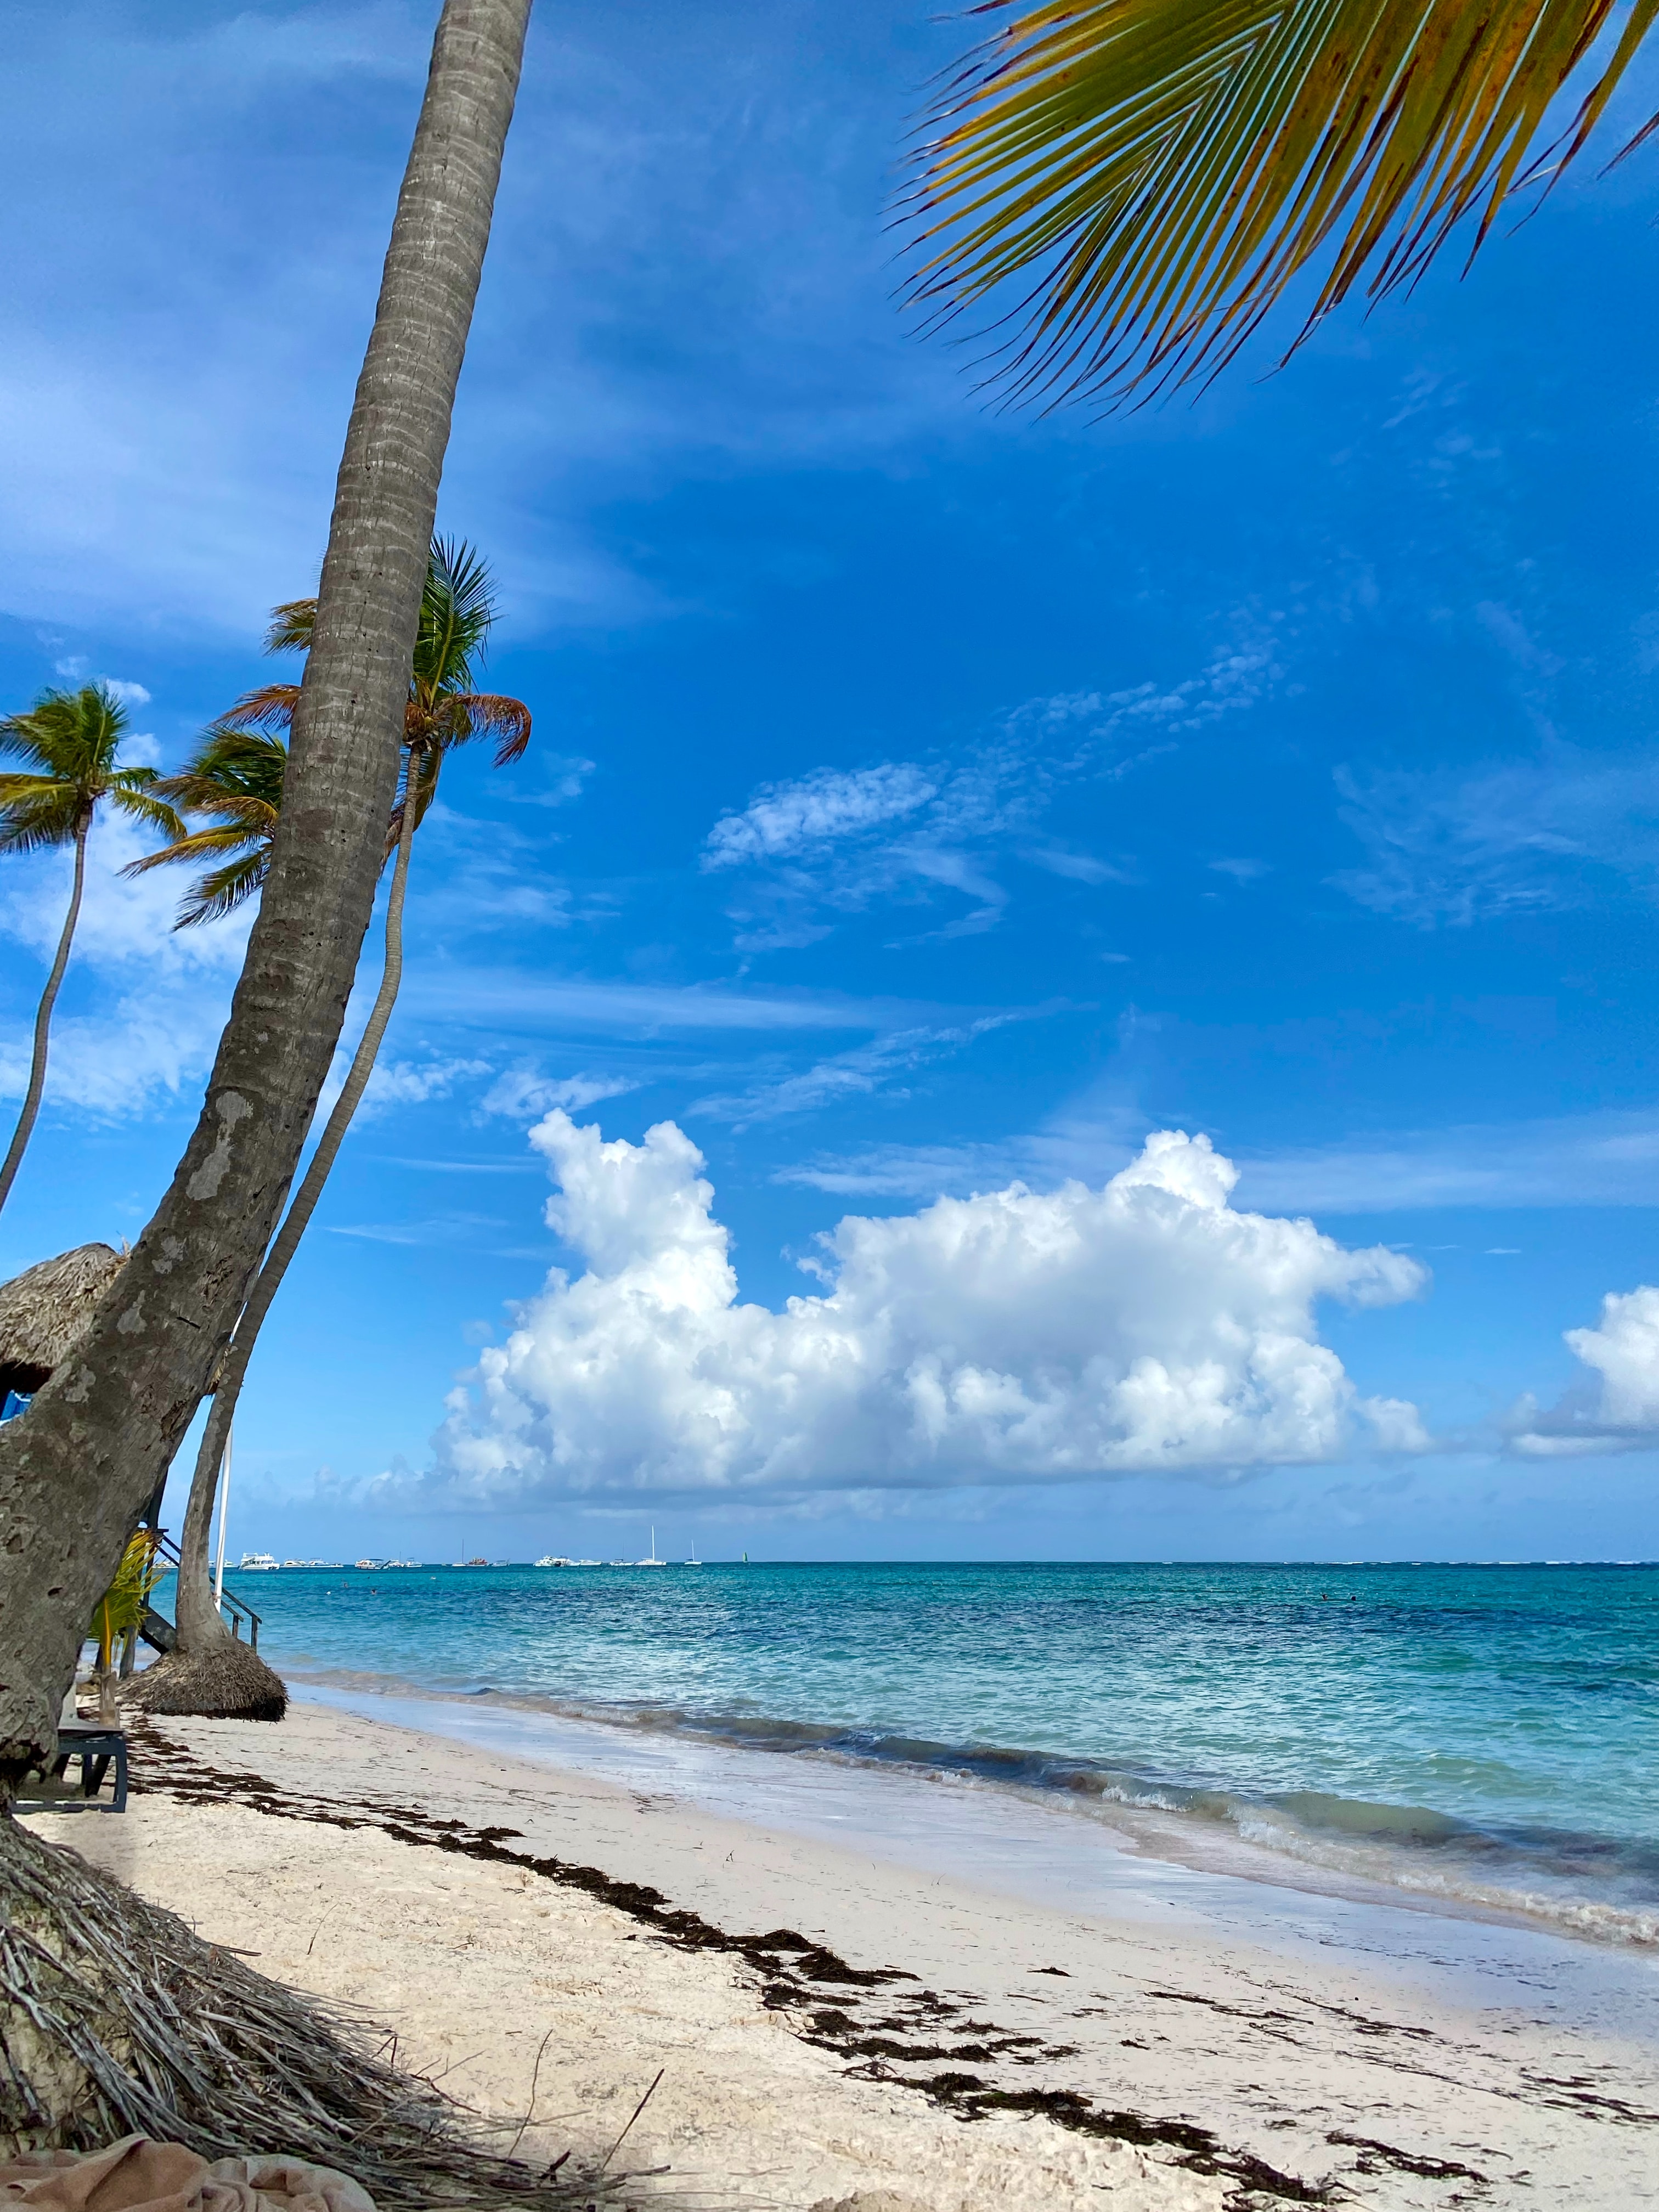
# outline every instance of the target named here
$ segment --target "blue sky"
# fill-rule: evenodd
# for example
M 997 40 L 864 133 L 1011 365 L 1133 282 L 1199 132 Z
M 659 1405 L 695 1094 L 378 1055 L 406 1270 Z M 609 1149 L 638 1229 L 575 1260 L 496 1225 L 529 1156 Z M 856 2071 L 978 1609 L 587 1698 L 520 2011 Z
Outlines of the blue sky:
M 1589 163 L 1525 226 L 1370 314 L 1346 308 L 1278 374 L 1272 333 L 1207 395 L 1105 422 L 988 410 L 957 349 L 907 332 L 882 214 L 908 119 L 963 29 L 902 3 L 543 5 L 538 11 L 439 518 L 487 552 L 502 592 L 489 680 L 534 709 L 532 753 L 514 770 L 458 760 L 416 852 L 409 974 L 384 1076 L 264 1338 L 240 1414 L 232 1548 L 446 1557 L 700 1540 L 714 1555 L 1639 1556 L 1658 1552 L 1659 1316 L 1629 1296 L 1658 1278 L 1654 688 L 1659 586 L 1651 535 L 1655 150 L 1600 180 Z M 3 697 L 91 673 L 123 681 L 149 757 L 173 762 L 208 717 L 258 676 L 264 611 L 313 585 L 340 440 L 424 64 L 431 8 L 69 5 L 12 23 L 12 255 L 4 283 Z M 109 838 L 64 1002 L 49 1108 L 0 1229 L 0 1270 L 143 1225 L 194 1117 L 240 940 L 169 936 L 170 885 L 117 889 Z M 1063 1216 L 1096 1271 L 1060 1280 L 1033 1251 L 1060 1216 L 1002 1210 L 1035 1271 L 988 1276 L 972 1324 L 957 1316 L 941 1193 L 971 1242 L 996 1191 L 1103 1186 L 1161 1129 L 1202 1133 L 1241 1172 L 1219 1219 L 1249 1281 L 1224 1315 L 1124 1226 L 1135 1206 L 1174 1222 L 1179 1191 Z M 1220 1455 L 1079 1440 L 1091 1328 L 1118 1363 L 1242 1360 Z M 854 1261 L 891 1403 L 825 1398 L 800 1434 L 768 1428 L 799 1374 L 783 1302 L 832 1296 L 851 1216 L 898 1224 Z M 52 864 L 7 861 L 0 884 L 0 1071 L 15 1091 L 63 890 Z M 924 1464 L 897 1431 L 977 1328 L 976 1375 L 1015 1376 L 1049 1422 L 988 1436 L 960 1393 Z M 1273 1249 L 1232 1218 L 1310 1216 L 1334 1249 L 1404 1255 L 1388 1295 L 1344 1303 L 1325 1247 L 1296 1246 L 1308 1328 L 1273 1306 Z M 550 1110 L 635 1148 L 665 1121 L 703 1156 L 712 1217 L 686 1153 L 580 1153 L 599 1181 L 549 1226 L 550 1168 L 579 1158 Z M 708 1264 L 713 1335 L 627 1334 L 636 1266 L 651 1299 L 689 1251 Z M 614 1355 L 621 1400 L 651 1413 L 638 1439 L 597 1399 L 584 1442 L 555 1404 L 576 1341 Z M 525 1352 L 500 1404 L 445 1402 L 524 1303 Z M 702 1390 L 735 1392 L 750 1456 L 701 1447 Z M 1084 1332 L 1063 1376 L 1016 1344 L 1021 1312 Z M 1338 1362 L 1340 1402 L 1294 1433 L 1279 1417 Z M 1298 1346 L 1281 1404 L 1261 1363 L 1286 1331 Z M 661 1210 L 623 1251 L 637 1180 Z M 1418 1409 L 1411 1434 L 1360 1409 L 1397 1400 Z M 1630 122 L 1656 90 L 1650 69 L 1621 96 Z

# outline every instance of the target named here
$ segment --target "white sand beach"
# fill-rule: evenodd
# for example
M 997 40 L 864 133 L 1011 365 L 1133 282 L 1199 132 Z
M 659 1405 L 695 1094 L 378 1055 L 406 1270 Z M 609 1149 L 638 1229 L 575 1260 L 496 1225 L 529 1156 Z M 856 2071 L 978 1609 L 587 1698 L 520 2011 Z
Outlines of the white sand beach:
M 974 2212 L 1107 2203 L 1132 2212 L 1329 2202 L 1389 2208 L 1523 2205 L 1580 2212 L 1659 2203 L 1659 2048 L 1643 2028 L 1643 1998 L 1659 1990 L 1656 1962 L 1505 1931 L 1486 1982 L 1449 1972 L 1467 1924 L 1410 1914 L 1421 1965 L 1314 1917 L 1299 1946 L 1231 1931 L 1174 1905 L 1149 1910 L 1146 1861 L 1134 1909 L 1032 1898 L 783 1828 L 727 1819 L 671 1791 L 653 1792 L 305 1703 L 280 1726 L 172 1720 L 138 1745 L 128 1815 L 46 1815 L 37 1823 L 278 1978 L 359 2007 L 396 2034 L 399 2056 L 486 2115 L 533 2156 L 604 2154 L 660 2069 L 619 2164 L 659 2169 L 701 2201 L 837 2212 Z

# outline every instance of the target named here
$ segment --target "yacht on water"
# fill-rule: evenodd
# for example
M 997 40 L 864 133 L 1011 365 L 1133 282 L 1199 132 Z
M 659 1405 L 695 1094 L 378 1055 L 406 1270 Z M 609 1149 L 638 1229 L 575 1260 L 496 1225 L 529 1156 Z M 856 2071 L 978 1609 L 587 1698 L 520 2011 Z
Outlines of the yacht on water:
M 654 1529 L 653 1525 L 651 1529 L 651 1545 L 649 1556 L 632 1563 L 636 1565 L 648 1567 L 665 1567 L 668 1563 L 657 1556 L 655 1542 Z
M 239 1571 L 261 1571 L 279 1570 L 280 1564 L 275 1557 L 267 1552 L 244 1553 L 240 1562 Z

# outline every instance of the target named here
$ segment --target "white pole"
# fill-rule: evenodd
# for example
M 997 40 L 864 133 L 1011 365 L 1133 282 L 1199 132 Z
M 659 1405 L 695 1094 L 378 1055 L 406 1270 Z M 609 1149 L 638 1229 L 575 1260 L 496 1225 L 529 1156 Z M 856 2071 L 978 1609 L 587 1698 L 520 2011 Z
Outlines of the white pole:
M 216 1607 L 222 1612 L 222 1595 L 228 1492 L 231 1472 L 234 1437 L 234 1418 L 226 1440 L 220 1475 L 220 1510 L 216 1560 L 215 1596 Z

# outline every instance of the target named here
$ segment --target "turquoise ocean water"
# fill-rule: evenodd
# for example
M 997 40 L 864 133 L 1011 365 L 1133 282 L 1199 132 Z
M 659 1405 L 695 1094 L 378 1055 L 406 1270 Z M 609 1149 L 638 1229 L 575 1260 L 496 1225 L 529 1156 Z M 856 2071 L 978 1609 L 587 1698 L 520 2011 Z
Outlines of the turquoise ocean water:
M 265 1619 L 261 1649 L 299 1679 L 508 1703 L 640 1729 L 693 1734 L 795 1759 L 846 1761 L 1065 1797 L 1081 1812 L 1153 1812 L 1201 1837 L 1230 1833 L 1316 1869 L 1528 1915 L 1608 1942 L 1659 1943 L 1659 1568 L 1649 1566 L 860 1565 L 292 1570 L 229 1577 Z

